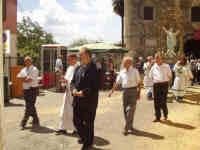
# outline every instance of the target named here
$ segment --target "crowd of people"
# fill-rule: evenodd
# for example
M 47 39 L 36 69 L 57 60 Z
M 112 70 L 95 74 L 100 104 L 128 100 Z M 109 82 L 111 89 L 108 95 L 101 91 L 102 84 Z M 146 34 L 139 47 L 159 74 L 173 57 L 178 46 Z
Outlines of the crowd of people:
M 104 90 L 112 88 L 114 82 L 116 77 L 116 67 L 115 67 L 113 58 L 111 56 L 106 59 L 103 57 L 102 56 L 97 58 L 95 55 L 92 55 L 91 58 L 92 61 L 96 64 L 98 71 L 100 74 L 101 80 L 100 89 L 103 90 Z M 61 55 L 58 55 L 56 60 L 55 67 L 55 82 L 56 92 L 63 92 L 64 88 L 65 88 L 64 79 L 64 74 L 65 74 L 64 70 L 65 70 L 63 66 L 62 57 Z M 77 64 L 81 65 L 80 64 L 79 59 L 77 56 Z
M 112 88 L 108 95 L 110 98 L 113 93 L 120 85 L 123 89 L 122 99 L 123 101 L 123 107 L 125 122 L 123 134 L 126 135 L 130 132 L 134 132 L 134 117 L 138 100 L 140 100 L 141 90 L 142 84 L 143 84 L 149 98 L 154 100 L 155 117 L 152 122 L 160 122 L 163 113 L 164 120 L 168 120 L 167 93 L 170 86 L 178 102 L 183 101 L 184 92 L 188 82 L 191 80 L 193 84 L 198 80 L 198 67 L 200 73 L 200 60 L 198 66 L 198 61 L 192 60 L 189 63 L 183 55 L 173 67 L 165 63 L 160 53 L 156 53 L 155 57 L 151 56 L 147 57 L 147 60 L 144 64 L 142 57 L 139 57 L 139 61 L 134 68 L 133 63 L 133 57 L 125 57 L 122 63 L 122 68 L 118 75 Z M 99 91 L 102 83 L 100 69 L 103 67 L 97 62 L 92 61 L 90 50 L 84 47 L 82 47 L 79 52 L 80 60 L 80 65 L 77 61 L 77 55 L 73 54 L 68 54 L 67 59 L 68 66 L 64 78 L 65 87 L 66 86 L 60 113 L 61 120 L 56 134 L 65 134 L 69 132 L 72 134 L 76 134 L 79 136 L 78 143 L 83 145 L 81 150 L 89 150 L 93 144 L 94 138 L 94 124 L 98 105 Z M 38 69 L 33 65 L 31 57 L 27 56 L 24 60 L 25 66 L 17 76 L 22 80 L 23 84 L 25 104 L 25 113 L 20 125 L 22 129 L 26 129 L 26 124 L 29 118 L 33 117 L 33 126 L 39 126 L 40 124 L 35 105 L 37 96 L 36 92 L 37 80 L 39 73 Z M 58 77 L 60 74 L 60 70 L 62 67 L 60 60 L 56 64 Z M 112 64 L 110 68 L 114 69 Z M 144 73 L 144 79 L 141 77 Z

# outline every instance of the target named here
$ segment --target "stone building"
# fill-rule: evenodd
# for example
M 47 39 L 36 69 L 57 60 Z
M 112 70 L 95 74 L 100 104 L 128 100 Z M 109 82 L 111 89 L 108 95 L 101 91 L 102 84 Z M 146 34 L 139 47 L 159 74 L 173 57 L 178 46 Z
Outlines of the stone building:
M 176 52 L 178 53 L 185 52 L 186 55 L 192 55 L 196 57 L 200 57 L 200 0 L 114 0 L 112 4 L 119 2 L 118 5 L 113 5 L 115 12 L 120 15 L 121 14 L 120 9 L 114 7 L 119 7 L 119 3 L 120 4 L 124 4 L 124 10 L 122 14 L 124 13 L 124 37 L 126 46 L 129 50 L 129 55 L 132 55 L 136 57 L 140 55 L 147 55 L 155 53 L 155 51 L 161 51 L 166 52 L 166 35 L 162 27 L 166 27 L 167 29 L 172 28 L 176 31 L 181 31 L 177 38 L 177 43 Z
M 5 54 L 12 57 L 16 57 L 16 47 L 17 31 L 17 0 L 3 0 L 3 31 L 8 30 L 10 31 L 10 52 L 9 54 Z
M 3 34 L 4 48 L 3 46 L 4 52 L 3 50 L 4 56 L 3 62 L 4 80 L 4 97 L 7 103 L 8 97 L 8 95 L 10 95 L 9 81 L 11 81 L 11 67 L 16 65 L 17 60 L 16 55 L 17 57 L 17 50 L 16 46 L 17 34 L 17 0 L 2 0 L 3 16 Z

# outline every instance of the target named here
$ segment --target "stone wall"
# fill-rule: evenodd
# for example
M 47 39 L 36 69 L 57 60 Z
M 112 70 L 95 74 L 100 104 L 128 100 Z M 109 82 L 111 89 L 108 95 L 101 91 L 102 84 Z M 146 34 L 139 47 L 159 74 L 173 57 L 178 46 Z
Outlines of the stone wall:
M 162 29 L 164 25 L 166 28 L 173 27 L 175 31 L 179 30 L 181 31 L 179 36 L 177 37 L 178 41 L 178 45 L 177 50 L 179 51 L 183 51 L 184 41 L 184 37 L 193 33 L 195 28 L 200 28 L 200 23 L 191 23 L 191 10 L 192 6 L 200 6 L 200 0 L 164 0 L 166 1 L 160 0 L 126 0 L 125 3 L 125 42 L 129 50 L 135 52 L 129 52 L 133 55 L 137 57 L 139 55 L 145 55 L 143 56 L 149 55 L 154 52 L 161 49 L 166 50 L 166 35 Z M 150 6 L 154 8 L 153 20 L 144 20 L 143 18 L 144 14 L 143 9 L 144 11 L 144 6 Z

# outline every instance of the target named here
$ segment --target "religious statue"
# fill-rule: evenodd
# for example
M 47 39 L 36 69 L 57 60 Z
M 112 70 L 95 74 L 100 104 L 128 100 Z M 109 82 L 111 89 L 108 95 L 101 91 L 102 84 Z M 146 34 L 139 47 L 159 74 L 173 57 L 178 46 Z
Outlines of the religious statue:
M 181 31 L 173 32 L 173 28 L 170 28 L 168 31 L 164 26 L 163 29 L 166 33 L 167 35 L 167 51 L 166 55 L 170 57 L 176 56 L 176 53 L 174 51 L 176 47 L 177 41 L 176 36 L 177 38 L 177 36 L 180 32 Z

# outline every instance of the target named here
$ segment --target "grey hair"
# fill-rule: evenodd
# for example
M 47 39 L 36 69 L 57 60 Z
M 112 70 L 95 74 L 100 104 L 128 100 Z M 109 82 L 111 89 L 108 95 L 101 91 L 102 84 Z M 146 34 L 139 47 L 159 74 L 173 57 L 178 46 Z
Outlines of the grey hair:
M 133 62 L 133 58 L 129 56 L 125 56 L 127 57 L 124 57 L 121 65 L 121 68 L 124 68 L 125 63 L 128 59 L 129 60 Z
M 24 59 L 24 61 L 29 60 L 32 62 L 32 58 L 30 56 L 26 56 Z

